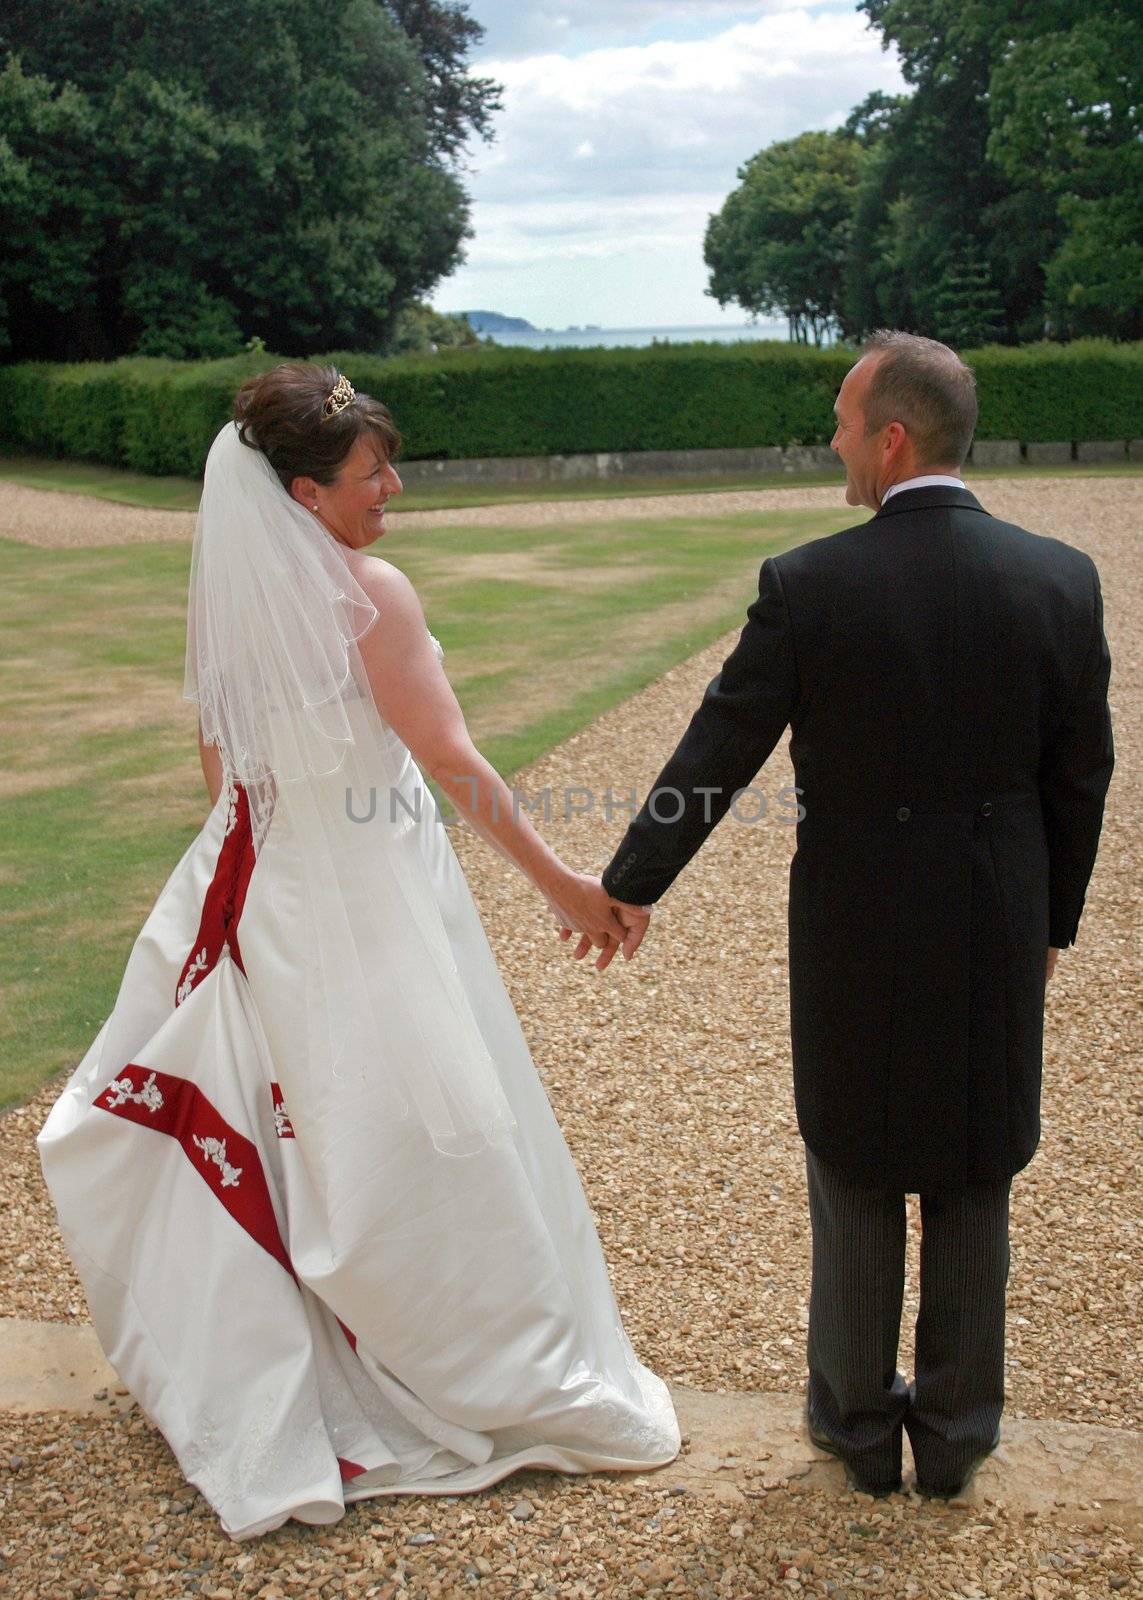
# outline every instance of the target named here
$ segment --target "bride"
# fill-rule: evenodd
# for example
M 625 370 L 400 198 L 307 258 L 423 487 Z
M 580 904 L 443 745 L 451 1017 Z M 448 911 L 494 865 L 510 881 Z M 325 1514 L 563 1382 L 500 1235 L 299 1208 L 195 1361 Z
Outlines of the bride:
M 470 741 L 413 588 L 395 568 L 363 551 L 383 533 L 398 438 L 388 411 L 329 367 L 287 363 L 246 384 L 209 454 L 191 565 L 185 694 L 199 705 L 202 762 L 214 808 L 163 889 L 133 947 L 114 1009 L 52 1110 L 38 1140 L 46 1179 L 105 1354 L 234 1539 L 253 1538 L 286 1522 L 332 1523 L 350 1502 L 380 1494 L 449 1494 L 480 1489 L 525 1466 L 575 1472 L 661 1466 L 677 1454 L 680 1433 L 666 1386 L 638 1361 L 623 1329 L 584 1192 L 525 1043 L 421 767 L 441 785 L 478 830 L 522 869 L 600 966 L 636 948 L 647 919 L 553 856 Z

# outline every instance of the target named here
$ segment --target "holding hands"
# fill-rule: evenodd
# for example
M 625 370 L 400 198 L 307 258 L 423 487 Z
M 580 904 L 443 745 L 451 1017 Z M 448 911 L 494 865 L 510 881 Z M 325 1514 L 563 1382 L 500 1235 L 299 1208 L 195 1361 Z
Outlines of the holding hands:
M 558 924 L 561 941 L 568 942 L 574 933 L 581 934 L 573 954 L 580 961 L 594 948 L 600 952 L 594 964 L 598 971 L 605 970 L 620 949 L 628 961 L 635 955 L 649 924 L 651 910 L 612 899 L 598 877 L 565 871 L 558 882 L 545 892 L 545 897 Z

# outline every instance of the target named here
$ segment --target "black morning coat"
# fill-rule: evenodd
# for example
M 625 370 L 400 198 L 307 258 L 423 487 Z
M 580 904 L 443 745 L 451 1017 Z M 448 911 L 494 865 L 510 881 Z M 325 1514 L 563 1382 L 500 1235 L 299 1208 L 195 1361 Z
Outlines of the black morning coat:
M 1045 955 L 1074 942 L 1102 824 L 1113 752 L 1098 571 L 1086 554 L 991 517 L 967 489 L 901 490 L 867 523 L 769 558 L 733 650 L 603 876 L 615 898 L 654 903 L 705 841 L 739 789 L 748 787 L 786 729 L 804 816 L 789 874 L 790 1010 L 796 1103 L 802 1138 L 819 1159 L 910 1193 L 1005 1179 L 1031 1160 L 1039 1138 Z

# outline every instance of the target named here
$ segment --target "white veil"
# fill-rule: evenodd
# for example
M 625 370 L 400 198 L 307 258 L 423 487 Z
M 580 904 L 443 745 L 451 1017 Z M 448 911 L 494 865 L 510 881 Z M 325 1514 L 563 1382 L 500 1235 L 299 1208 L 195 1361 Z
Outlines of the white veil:
M 322 1145 L 342 1136 L 346 1114 L 417 1137 L 422 1130 L 443 1154 L 472 1154 L 511 1130 L 515 1122 L 461 982 L 430 879 L 420 830 L 440 824 L 436 807 L 404 745 L 381 719 L 372 698 L 357 641 L 378 620 L 378 612 L 351 572 L 341 546 L 316 518 L 287 493 L 264 454 L 242 443 L 236 424 L 228 423 L 215 438 L 208 457 L 191 562 L 184 697 L 197 701 L 204 740 L 218 746 L 227 780 L 246 788 L 255 855 L 279 849 L 290 889 L 274 907 L 303 969 L 307 1097 Z

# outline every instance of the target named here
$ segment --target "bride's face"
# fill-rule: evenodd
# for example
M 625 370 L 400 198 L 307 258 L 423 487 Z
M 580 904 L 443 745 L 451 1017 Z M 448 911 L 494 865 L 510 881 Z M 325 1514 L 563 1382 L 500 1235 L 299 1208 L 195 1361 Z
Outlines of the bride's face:
M 316 514 L 334 538 L 350 549 L 362 549 L 385 534 L 385 508 L 390 497 L 403 492 L 401 480 L 373 432 L 364 432 L 358 436 L 332 485 L 315 485 L 310 510 L 316 505 Z

